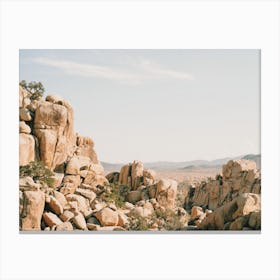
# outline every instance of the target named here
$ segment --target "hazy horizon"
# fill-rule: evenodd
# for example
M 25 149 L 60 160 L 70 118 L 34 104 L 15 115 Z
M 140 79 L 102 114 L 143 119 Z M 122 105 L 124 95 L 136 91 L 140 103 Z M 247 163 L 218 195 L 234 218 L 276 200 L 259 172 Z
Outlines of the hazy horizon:
M 249 154 L 260 154 L 260 50 L 254 50 L 20 50 L 20 80 L 33 81 L 41 81 L 46 89 L 44 97 L 49 94 L 56 94 L 69 101 L 74 109 L 74 128 L 79 134 L 93 138 L 97 154 L 100 161 L 111 163 L 123 163 L 138 160 L 145 162 L 180 162 L 196 160 L 212 160 Z

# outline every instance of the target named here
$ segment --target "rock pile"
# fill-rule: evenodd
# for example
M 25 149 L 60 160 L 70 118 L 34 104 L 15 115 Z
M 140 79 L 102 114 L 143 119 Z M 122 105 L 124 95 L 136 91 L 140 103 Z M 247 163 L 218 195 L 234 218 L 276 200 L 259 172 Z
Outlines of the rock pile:
M 94 149 L 94 143 L 91 138 L 78 135 L 74 132 L 74 113 L 70 104 L 56 95 L 48 95 L 45 100 L 30 100 L 27 91 L 20 87 L 19 93 L 20 97 L 20 121 L 19 125 L 20 139 L 20 167 L 33 162 L 42 162 L 49 170 L 53 171 L 54 182 L 51 186 L 31 176 L 20 177 L 20 203 L 19 207 L 20 219 L 20 230 L 128 230 L 131 219 L 137 219 L 140 224 L 145 221 L 140 219 L 151 219 L 154 223 L 153 230 L 157 230 L 159 226 L 154 222 L 156 218 L 155 214 L 157 210 L 164 211 L 168 209 L 183 220 L 185 225 L 187 225 L 186 211 L 175 207 L 175 201 L 177 189 L 177 182 L 170 180 L 164 180 L 156 181 L 156 175 L 153 170 L 145 169 L 142 162 L 135 161 L 122 167 L 120 172 L 113 172 L 105 177 L 104 170 L 98 159 L 97 155 Z M 126 191 L 120 196 L 114 197 L 124 186 Z M 123 204 L 116 207 L 119 198 L 124 198 Z M 159 228 L 164 229 L 164 221 Z M 114 188 L 117 192 L 113 193 Z
M 192 210 L 191 222 L 198 226 L 199 229 L 213 229 L 217 230 L 228 229 L 232 230 L 251 229 L 260 229 L 261 207 L 261 183 L 260 174 L 256 167 L 255 162 L 247 160 L 231 160 L 223 166 L 222 175 L 218 175 L 215 180 L 210 180 L 207 182 L 203 182 L 198 186 L 190 188 L 186 201 L 186 207 Z M 206 209 L 205 213 L 202 209 Z M 250 218 L 251 222 L 249 223 Z
M 222 174 L 213 179 L 190 188 L 186 198 L 185 209 L 176 206 L 177 182 L 173 180 L 165 179 L 156 180 L 156 175 L 153 170 L 145 169 L 142 162 L 137 161 L 124 165 L 119 172 L 112 172 L 106 176 L 94 149 L 94 143 L 91 138 L 78 135 L 74 132 L 74 113 L 70 104 L 56 95 L 48 95 L 45 100 L 30 100 L 28 92 L 20 87 L 19 94 L 19 141 L 20 145 L 19 162 L 20 166 L 25 168 L 27 164 L 42 162 L 44 168 L 53 172 L 52 183 L 38 179 L 38 175 L 26 174 L 19 179 L 19 220 L 20 230 L 26 231 L 33 230 L 58 231 L 81 230 L 107 231 L 120 230 L 183 230 L 188 228 L 188 223 L 198 229 L 223 230 L 260 229 L 261 225 L 260 180 L 260 175 L 254 162 L 246 160 L 237 160 L 229 161 L 223 168 Z

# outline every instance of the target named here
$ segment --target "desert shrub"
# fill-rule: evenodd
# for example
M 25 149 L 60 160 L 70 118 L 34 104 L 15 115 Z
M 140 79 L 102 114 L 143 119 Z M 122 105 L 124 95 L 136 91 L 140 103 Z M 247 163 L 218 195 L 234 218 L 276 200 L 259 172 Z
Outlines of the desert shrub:
M 131 214 L 129 226 L 129 230 L 136 231 L 141 231 L 148 230 L 150 226 L 150 224 L 147 218 L 143 218 L 143 217 L 136 213 L 135 212 L 132 216 Z
M 54 174 L 51 170 L 46 167 L 45 167 L 43 163 L 38 161 L 33 161 L 26 165 L 22 166 L 20 166 L 20 175 L 21 177 L 28 176 L 32 177 L 34 181 L 39 181 L 46 184 L 51 187 L 53 186 L 54 182 L 55 179 L 53 178 Z
M 181 220 L 180 216 L 176 214 L 173 210 L 169 209 L 156 209 L 154 215 L 154 219 L 160 219 L 164 221 L 164 228 L 167 230 L 182 230 L 184 227 L 184 225 L 182 221 Z
M 33 81 L 28 83 L 24 80 L 22 80 L 19 84 L 25 89 L 29 92 L 29 96 L 31 100 L 40 100 L 42 97 L 45 90 L 41 82 L 39 82 Z
M 121 207 L 124 205 L 126 196 L 128 191 L 128 186 L 124 186 L 120 185 L 110 184 L 110 188 L 106 188 L 105 192 L 103 195 L 103 200 L 106 202 L 110 202 L 114 203 L 117 207 Z

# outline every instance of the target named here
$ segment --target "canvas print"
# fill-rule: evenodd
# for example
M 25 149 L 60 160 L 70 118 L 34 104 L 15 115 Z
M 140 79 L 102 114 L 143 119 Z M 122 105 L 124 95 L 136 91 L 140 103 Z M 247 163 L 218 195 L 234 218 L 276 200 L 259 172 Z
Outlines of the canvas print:
M 79 232 L 83 233 L 122 232 L 162 233 L 166 232 L 253 231 L 261 231 L 261 165 L 260 130 L 260 51 L 253 49 L 234 49 L 230 50 L 216 49 L 76 49 L 21 49 L 19 53 L 19 231 L 24 232 Z

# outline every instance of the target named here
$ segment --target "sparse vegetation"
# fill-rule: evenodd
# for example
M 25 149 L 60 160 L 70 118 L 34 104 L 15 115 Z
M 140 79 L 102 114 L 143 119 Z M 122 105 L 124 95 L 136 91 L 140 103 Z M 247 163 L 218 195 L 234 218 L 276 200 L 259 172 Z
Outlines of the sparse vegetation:
M 34 181 L 38 181 L 44 183 L 45 183 L 50 187 L 52 187 L 54 183 L 54 177 L 53 179 L 54 174 L 53 172 L 43 165 L 43 163 L 37 161 L 33 161 L 26 165 L 22 166 L 20 166 L 20 177 L 28 176 L 32 177 Z
M 28 83 L 24 80 L 23 80 L 18 84 L 21 86 L 29 92 L 30 98 L 32 100 L 40 100 L 42 97 L 45 90 L 41 82 L 39 82 L 33 81 Z
M 169 230 L 182 230 L 184 227 L 185 226 L 181 219 L 179 215 L 176 214 L 173 210 L 169 209 L 156 209 L 154 215 L 154 219 L 160 219 L 164 221 L 164 229 Z
M 122 207 L 124 204 L 125 200 L 128 190 L 128 186 L 124 186 L 120 185 L 110 184 L 110 187 L 106 189 L 104 194 L 103 197 L 103 198 L 105 202 L 110 202 L 114 203 L 117 207 Z
M 150 228 L 151 224 L 147 218 L 144 218 L 139 215 L 140 214 L 134 213 L 131 217 L 130 219 L 129 230 L 134 231 L 141 231 L 148 230 Z

